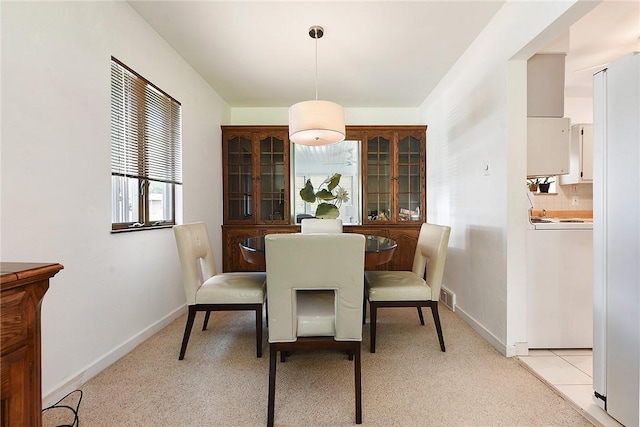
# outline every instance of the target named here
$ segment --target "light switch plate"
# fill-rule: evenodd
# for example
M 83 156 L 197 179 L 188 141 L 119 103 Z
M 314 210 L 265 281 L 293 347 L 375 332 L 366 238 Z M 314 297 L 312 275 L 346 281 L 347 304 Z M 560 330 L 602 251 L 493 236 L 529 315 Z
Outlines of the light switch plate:
M 575 206 L 579 204 L 579 197 L 577 196 L 572 196 L 572 206 Z

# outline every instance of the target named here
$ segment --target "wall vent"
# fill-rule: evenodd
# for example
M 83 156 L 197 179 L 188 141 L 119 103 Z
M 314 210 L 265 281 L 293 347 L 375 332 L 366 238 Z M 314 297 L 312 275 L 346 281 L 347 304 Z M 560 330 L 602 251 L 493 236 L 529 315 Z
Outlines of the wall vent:
M 456 295 L 450 290 L 443 286 L 441 288 L 440 297 L 440 301 L 441 301 L 448 307 L 453 311 L 455 312 L 456 300 Z

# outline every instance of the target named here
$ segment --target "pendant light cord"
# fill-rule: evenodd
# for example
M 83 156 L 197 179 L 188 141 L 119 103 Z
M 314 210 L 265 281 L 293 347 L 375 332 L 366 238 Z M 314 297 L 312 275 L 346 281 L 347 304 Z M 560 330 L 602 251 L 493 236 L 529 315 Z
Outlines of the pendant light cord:
M 318 34 L 317 29 L 314 30 L 315 46 L 315 99 L 317 102 L 318 98 Z
M 324 30 L 321 26 L 312 26 L 309 30 L 309 36 L 315 39 L 315 100 L 318 101 L 318 39 L 324 35 Z

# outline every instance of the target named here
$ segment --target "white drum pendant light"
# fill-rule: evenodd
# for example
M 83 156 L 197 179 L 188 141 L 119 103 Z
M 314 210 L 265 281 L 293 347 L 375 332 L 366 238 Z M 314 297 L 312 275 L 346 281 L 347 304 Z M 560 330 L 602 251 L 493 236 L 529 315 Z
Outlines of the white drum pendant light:
M 314 26 L 309 29 L 309 35 L 316 40 L 316 100 L 299 102 L 293 105 L 289 108 L 289 139 L 296 144 L 314 146 L 334 144 L 345 139 L 345 131 L 344 110 L 342 106 L 334 102 L 322 100 L 318 100 L 317 67 L 317 40 L 323 36 L 324 31 L 322 27 L 318 26 Z

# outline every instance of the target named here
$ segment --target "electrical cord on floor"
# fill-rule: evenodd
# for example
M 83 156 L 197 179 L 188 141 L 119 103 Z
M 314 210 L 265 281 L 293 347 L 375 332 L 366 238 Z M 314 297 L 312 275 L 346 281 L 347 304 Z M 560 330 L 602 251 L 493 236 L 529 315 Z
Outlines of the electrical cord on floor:
M 54 409 L 66 409 L 71 410 L 74 416 L 72 424 L 64 424 L 56 426 L 58 427 L 79 427 L 79 418 L 78 414 L 80 405 L 82 400 L 83 394 L 81 390 L 74 390 L 66 395 L 56 403 L 48 407 L 42 410 L 43 415 L 46 411 Z M 64 400 L 75 393 L 79 393 L 77 404 L 75 408 L 65 404 L 59 404 Z

